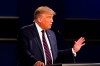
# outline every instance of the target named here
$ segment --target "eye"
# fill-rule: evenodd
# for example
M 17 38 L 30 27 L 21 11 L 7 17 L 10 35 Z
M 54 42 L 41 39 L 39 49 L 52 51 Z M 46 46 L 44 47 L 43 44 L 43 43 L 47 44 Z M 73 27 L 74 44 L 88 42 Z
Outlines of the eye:
M 48 18 L 51 19 L 53 17 L 49 16 Z

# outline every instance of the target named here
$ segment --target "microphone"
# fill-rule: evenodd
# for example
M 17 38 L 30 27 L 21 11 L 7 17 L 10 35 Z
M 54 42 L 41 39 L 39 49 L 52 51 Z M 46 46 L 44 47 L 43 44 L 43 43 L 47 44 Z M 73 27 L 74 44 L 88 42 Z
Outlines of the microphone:
M 66 40 L 64 36 L 60 30 L 56 30 L 55 32 L 56 32 L 58 38 L 63 41 L 64 45 L 66 42 Z
M 60 35 L 63 40 L 65 41 L 65 38 L 63 34 L 62 36 L 62 34 L 59 30 L 55 31 Z
M 60 35 L 60 40 L 61 38 L 64 42 L 63 41 L 64 44 L 67 43 L 64 36 L 61 32 L 60 30 L 56 30 L 56 31 L 58 35 L 59 37 Z M 75 56 L 73 54 L 72 57 L 73 63 L 76 63 Z M 65 45 L 64 47 L 66 48 Z

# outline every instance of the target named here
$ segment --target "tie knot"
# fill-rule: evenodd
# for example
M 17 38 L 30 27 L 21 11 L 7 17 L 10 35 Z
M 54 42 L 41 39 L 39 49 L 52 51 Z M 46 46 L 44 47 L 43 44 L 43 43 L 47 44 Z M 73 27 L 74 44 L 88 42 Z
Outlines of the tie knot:
M 44 33 L 46 31 L 42 30 L 41 32 Z

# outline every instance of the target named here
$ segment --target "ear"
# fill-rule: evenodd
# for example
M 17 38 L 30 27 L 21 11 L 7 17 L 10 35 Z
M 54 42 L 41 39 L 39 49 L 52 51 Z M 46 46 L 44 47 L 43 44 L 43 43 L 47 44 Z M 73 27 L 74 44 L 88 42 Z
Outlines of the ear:
M 41 22 L 42 20 L 40 17 L 36 19 L 38 19 L 38 22 Z

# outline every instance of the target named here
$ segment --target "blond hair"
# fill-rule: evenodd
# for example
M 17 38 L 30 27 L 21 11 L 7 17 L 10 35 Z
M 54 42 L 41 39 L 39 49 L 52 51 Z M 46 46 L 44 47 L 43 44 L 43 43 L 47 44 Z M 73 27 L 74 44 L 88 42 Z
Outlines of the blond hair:
M 55 11 L 54 11 L 50 8 L 47 6 L 41 6 L 37 8 L 34 13 L 34 18 L 36 18 L 42 14 L 48 13 L 54 15 L 56 15 Z

